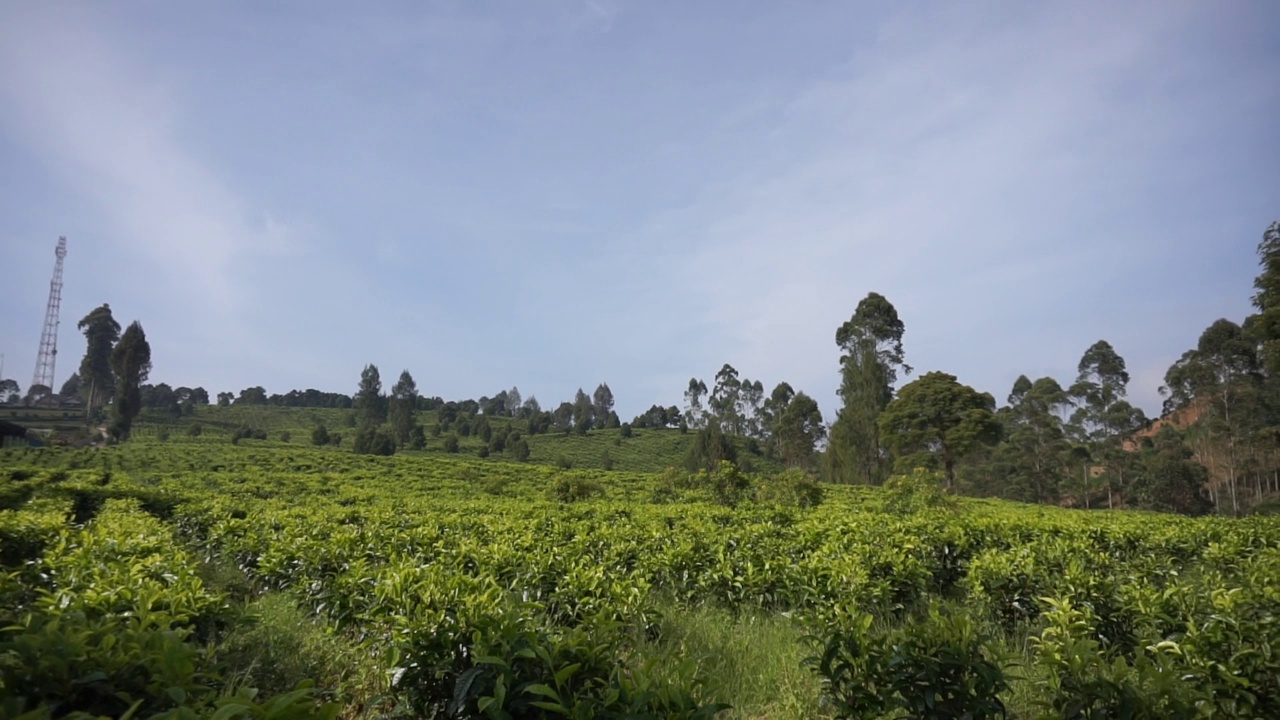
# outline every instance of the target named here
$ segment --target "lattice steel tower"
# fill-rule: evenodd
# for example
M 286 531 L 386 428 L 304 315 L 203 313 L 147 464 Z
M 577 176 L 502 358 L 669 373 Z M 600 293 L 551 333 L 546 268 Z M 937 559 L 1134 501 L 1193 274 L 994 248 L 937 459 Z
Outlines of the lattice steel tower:
M 57 350 L 57 339 L 62 285 L 63 263 L 67 252 L 65 236 L 59 238 L 55 251 L 56 259 L 50 290 L 37 359 L 31 387 L 42 385 L 49 388 L 51 394 L 56 391 L 53 385 Z

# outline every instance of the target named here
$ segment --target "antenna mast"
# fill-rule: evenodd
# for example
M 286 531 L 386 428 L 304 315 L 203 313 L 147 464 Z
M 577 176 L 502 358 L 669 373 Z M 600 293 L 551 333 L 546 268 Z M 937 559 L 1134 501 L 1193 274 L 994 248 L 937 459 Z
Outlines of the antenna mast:
M 52 278 L 45 317 L 33 379 L 31 388 L 41 384 L 49 389 L 50 395 L 55 392 L 53 385 L 57 350 L 56 346 L 62 286 L 63 263 L 66 255 L 66 239 L 63 235 L 58 241 L 55 252 L 56 261 Z

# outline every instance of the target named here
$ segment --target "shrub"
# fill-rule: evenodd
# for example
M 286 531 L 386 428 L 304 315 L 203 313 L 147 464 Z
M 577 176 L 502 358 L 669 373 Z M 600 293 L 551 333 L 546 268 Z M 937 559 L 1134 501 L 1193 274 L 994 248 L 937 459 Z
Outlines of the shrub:
M 445 437 L 443 444 L 445 451 L 449 453 L 457 453 L 459 450 L 459 441 L 457 435 L 453 433 L 451 433 Z
M 506 450 L 507 436 L 507 432 L 492 432 L 488 441 L 488 449 L 490 453 L 501 453 Z
M 688 487 L 687 474 L 673 467 L 668 467 L 663 473 L 659 475 L 650 497 L 650 502 L 658 504 L 665 504 L 675 502 L 681 499 L 683 490 Z
M 311 437 L 312 444 L 318 446 L 323 446 L 331 443 L 331 437 L 327 429 L 324 424 L 319 424 L 312 430 Z
M 821 503 L 823 495 L 822 489 L 816 480 L 808 473 L 801 469 L 793 468 L 760 480 L 756 492 L 756 500 L 759 502 L 792 507 L 814 507 Z
M 251 439 L 266 440 L 268 436 L 265 430 L 254 428 L 246 424 L 242 424 L 232 435 L 232 443 L 236 444 L 243 439 Z
M 922 468 L 917 468 L 910 473 L 891 476 L 885 483 L 886 497 L 884 503 L 884 511 L 895 514 L 908 514 L 952 510 L 958 508 L 955 499 L 948 495 L 943 488 L 943 473 Z
M 421 424 L 415 424 L 410 432 L 409 447 L 412 450 L 423 450 L 426 446 L 426 437 L 424 429 Z
M 1124 658 L 1109 658 L 1096 639 L 1097 618 L 1086 606 L 1076 607 L 1068 601 L 1045 600 L 1049 606 L 1044 615 L 1048 625 L 1040 635 L 1030 638 L 1036 653 L 1036 664 L 1045 672 L 1039 684 L 1048 694 L 1040 703 L 1050 716 L 1068 718 L 1183 718 L 1240 716 L 1263 717 L 1238 706 L 1228 713 L 1205 714 L 1204 710 L 1212 708 L 1215 692 L 1203 686 L 1203 679 L 1183 665 L 1185 652 L 1176 642 L 1160 642 L 1137 651 L 1130 663 Z M 1234 676 L 1222 689 L 1222 702 L 1231 690 L 1247 683 Z
M 567 476 L 561 478 L 554 483 L 550 492 L 552 499 L 564 503 L 578 502 L 602 495 L 604 491 L 603 486 L 598 482 L 592 479 L 578 476 Z
M 279 435 L 281 441 L 286 443 L 290 442 L 291 438 L 291 432 L 287 431 L 282 431 Z
M 199 424 L 193 424 L 188 428 L 187 433 L 188 436 L 193 438 L 198 437 L 202 434 L 203 430 L 202 426 Z
M 659 482 L 673 485 L 674 489 L 692 491 L 695 498 L 718 504 L 733 507 L 749 497 L 751 485 L 750 478 L 731 462 L 722 460 L 714 471 L 702 470 L 690 475 L 681 474 L 672 469 L 668 470 Z
M 698 431 L 685 457 L 685 468 L 691 472 L 702 470 L 713 472 L 724 462 L 734 463 L 737 459 L 736 451 L 731 440 L 713 423 L 711 426 Z
M 395 454 L 395 442 L 390 433 L 384 429 L 367 425 L 362 427 L 357 431 L 353 444 L 353 451 L 358 454 L 366 454 L 388 456 Z
M 917 718 L 1004 718 L 1007 713 L 999 695 L 1008 688 L 1002 669 L 987 641 L 978 635 L 975 624 L 963 616 L 943 615 L 935 605 L 930 607 L 926 619 L 887 630 L 875 626 L 871 614 L 859 614 L 838 628 L 827 629 L 821 657 L 805 661 L 823 678 L 824 691 L 837 718 L 879 718 L 885 716 Z

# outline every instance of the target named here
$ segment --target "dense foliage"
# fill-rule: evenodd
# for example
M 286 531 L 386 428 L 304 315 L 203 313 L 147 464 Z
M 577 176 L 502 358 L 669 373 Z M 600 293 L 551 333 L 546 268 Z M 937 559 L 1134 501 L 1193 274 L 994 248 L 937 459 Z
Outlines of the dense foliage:
M 0 691 L 5 715 L 60 716 L 76 710 L 109 717 L 201 716 L 302 717 L 335 712 L 325 701 L 343 704 L 350 715 L 404 714 L 428 717 L 702 717 L 748 711 L 723 686 L 712 657 L 691 652 L 674 628 L 706 607 L 792 628 L 812 671 L 814 694 L 790 712 L 796 717 L 1280 717 L 1280 624 L 1280 519 L 1204 519 L 1125 512 L 1091 513 L 955 498 L 941 491 L 941 475 L 921 470 L 879 489 L 816 485 L 802 471 L 752 476 L 727 463 L 691 474 L 588 471 L 438 454 L 358 455 L 328 446 L 176 437 L 162 444 L 144 432 L 129 445 L 105 449 L 7 449 L 0 452 Z M 318 687 L 272 681 L 267 663 L 243 665 L 246 604 L 273 598 L 301 610 L 290 626 L 319 622 L 370 669 L 364 686 L 312 666 Z

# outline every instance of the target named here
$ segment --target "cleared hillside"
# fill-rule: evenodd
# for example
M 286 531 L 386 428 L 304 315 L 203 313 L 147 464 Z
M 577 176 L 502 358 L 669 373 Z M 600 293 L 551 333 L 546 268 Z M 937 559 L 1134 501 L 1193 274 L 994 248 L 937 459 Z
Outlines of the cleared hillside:
M 330 433 L 343 437 L 337 449 L 350 451 L 357 424 L 357 411 L 348 409 L 300 408 L 250 405 L 200 406 L 194 414 L 177 417 L 157 411 L 145 411 L 135 432 L 137 437 L 152 440 L 165 436 L 168 443 L 230 443 L 234 432 L 244 425 L 267 432 L 267 440 L 241 440 L 244 445 L 310 445 L 313 428 L 322 423 Z M 659 472 L 669 467 L 683 467 L 695 433 L 669 429 L 635 429 L 628 438 L 621 429 L 592 430 L 583 435 L 571 433 L 526 434 L 524 422 L 499 417 L 486 419 L 494 430 L 504 427 L 521 432 L 530 449 L 528 464 L 635 472 Z M 460 455 L 480 458 L 487 443 L 477 435 L 452 433 L 458 440 L 458 453 L 446 452 L 444 434 L 438 430 L 435 412 L 422 412 L 419 417 L 428 438 L 423 451 L 401 451 L 401 455 Z M 758 447 L 753 451 L 750 443 L 738 438 L 735 443 L 739 465 L 749 471 L 773 472 L 781 469 L 781 464 Z M 494 462 L 511 461 L 507 453 L 499 453 L 483 459 Z M 196 426 L 201 433 L 197 436 L 190 434 Z

